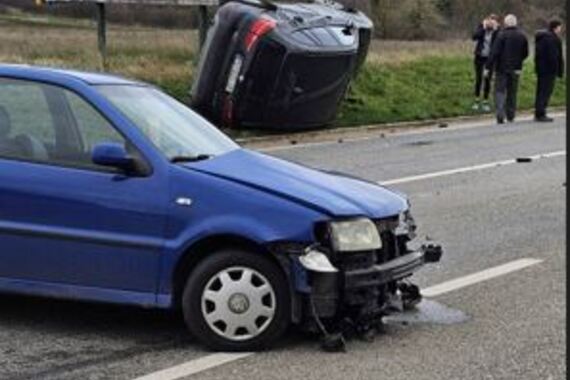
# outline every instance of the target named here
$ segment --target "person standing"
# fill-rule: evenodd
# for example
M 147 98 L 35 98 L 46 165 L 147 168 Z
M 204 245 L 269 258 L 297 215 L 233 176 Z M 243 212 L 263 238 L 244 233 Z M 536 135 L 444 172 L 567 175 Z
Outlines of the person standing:
M 537 77 L 537 82 L 535 104 L 535 120 L 538 122 L 551 122 L 554 120 L 547 116 L 546 110 L 555 85 L 556 77 L 563 78 L 564 66 L 564 61 L 560 36 L 562 32 L 562 22 L 558 20 L 549 21 L 548 30 L 538 30 L 535 36 L 535 69 Z
M 475 83 L 475 100 L 472 109 L 476 111 L 490 112 L 489 97 L 492 73 L 486 77 L 483 76 L 485 66 L 491 51 L 492 46 L 498 33 L 500 25 L 498 15 L 492 14 L 485 18 L 472 35 L 472 39 L 476 42 L 474 53 Z
M 523 65 L 524 60 L 528 57 L 528 40 L 521 30 L 517 26 L 517 19 L 515 15 L 509 14 L 504 18 L 504 29 L 498 35 L 495 42 L 492 47 L 490 56 L 487 61 L 484 76 L 489 76 L 490 72 L 494 70 L 496 74 L 495 83 L 495 101 L 497 122 L 502 125 L 505 121 L 505 116 L 508 122 L 513 122 L 516 115 L 517 95 L 519 80 Z

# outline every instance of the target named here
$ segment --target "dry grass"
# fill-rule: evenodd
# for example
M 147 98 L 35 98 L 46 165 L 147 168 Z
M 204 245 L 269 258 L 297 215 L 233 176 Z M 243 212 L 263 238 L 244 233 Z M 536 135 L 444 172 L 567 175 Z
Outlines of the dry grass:
M 0 62 L 20 63 L 92 70 L 101 70 L 101 62 L 97 47 L 97 38 L 95 27 L 92 23 L 82 21 L 74 25 L 67 20 L 62 21 L 43 17 L 20 17 L 0 15 Z M 161 85 L 176 86 L 188 88 L 191 80 L 193 64 L 197 43 L 196 33 L 188 30 L 171 30 L 135 27 L 124 27 L 110 26 L 108 33 L 108 55 L 109 71 L 119 74 L 152 82 Z
M 424 41 L 410 41 L 388 40 L 374 40 L 371 44 L 368 61 L 372 63 L 389 64 L 395 64 L 404 63 L 428 57 L 450 57 L 467 56 L 471 54 L 473 47 L 472 42 L 467 40 Z
M 92 70 L 100 70 L 100 61 L 97 49 L 96 31 L 94 23 L 87 20 L 75 20 L 42 16 L 32 16 L 20 13 L 0 15 L 0 33 L 1 37 L 0 52 L 0 62 L 26 63 L 77 68 Z M 171 81 L 177 78 L 191 78 L 193 62 L 197 46 L 197 33 L 189 30 L 170 30 L 154 28 L 124 27 L 114 25 L 109 28 L 108 38 L 110 70 L 113 72 L 155 82 Z M 457 40 L 447 41 L 386 41 L 376 40 L 372 42 L 368 61 L 375 63 L 401 63 L 419 59 L 429 56 L 453 56 L 469 54 L 473 45 L 468 41 Z
M 97 47 L 96 24 L 92 21 L 31 15 L 15 11 L 0 15 L 0 62 L 20 63 L 90 70 L 101 70 L 101 62 Z M 172 94 L 179 98 L 185 98 L 190 88 L 197 48 L 197 35 L 195 31 L 111 25 L 108 32 L 108 68 L 110 72 L 150 82 L 165 88 Z M 394 41 L 373 41 L 370 51 L 369 62 L 400 64 L 433 55 L 463 55 L 469 53 L 471 44 L 464 41 L 426 42 Z

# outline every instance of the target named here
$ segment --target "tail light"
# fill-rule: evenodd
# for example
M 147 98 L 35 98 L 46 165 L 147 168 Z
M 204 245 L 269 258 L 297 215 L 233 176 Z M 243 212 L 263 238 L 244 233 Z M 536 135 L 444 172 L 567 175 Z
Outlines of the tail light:
M 267 18 L 259 18 L 253 22 L 246 37 L 244 42 L 246 51 L 249 51 L 257 41 L 259 38 L 272 31 L 276 26 L 275 20 Z

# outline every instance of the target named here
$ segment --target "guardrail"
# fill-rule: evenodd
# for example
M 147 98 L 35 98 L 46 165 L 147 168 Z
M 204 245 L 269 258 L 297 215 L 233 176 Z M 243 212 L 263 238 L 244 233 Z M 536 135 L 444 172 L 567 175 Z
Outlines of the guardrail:
M 200 47 L 203 45 L 208 25 L 208 7 L 215 7 L 219 5 L 219 0 L 36 0 L 36 4 L 39 6 L 54 4 L 69 4 L 73 3 L 96 4 L 98 44 L 98 48 L 101 59 L 101 65 L 103 70 L 107 70 L 107 35 L 106 4 L 124 4 L 159 5 L 166 5 L 186 7 L 198 7 L 200 23 L 199 29 Z

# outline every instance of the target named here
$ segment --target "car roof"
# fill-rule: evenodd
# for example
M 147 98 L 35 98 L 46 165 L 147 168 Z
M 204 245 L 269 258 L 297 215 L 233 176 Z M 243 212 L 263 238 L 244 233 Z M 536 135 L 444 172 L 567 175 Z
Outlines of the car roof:
M 145 85 L 144 83 L 114 75 L 104 73 L 88 72 L 68 69 L 64 69 L 29 65 L 11 64 L 0 64 L 0 76 L 7 76 L 16 75 L 19 77 L 28 77 L 36 79 L 50 79 L 55 77 L 63 81 L 67 79 L 76 79 L 90 85 Z

